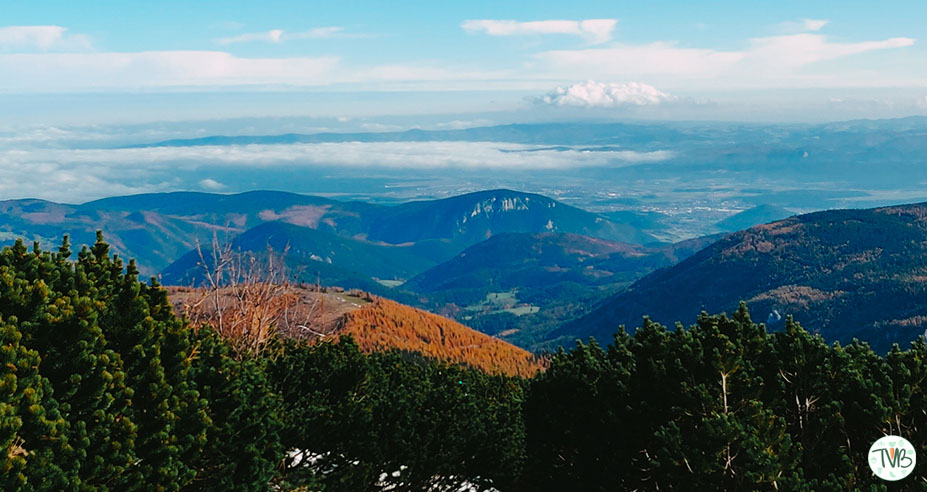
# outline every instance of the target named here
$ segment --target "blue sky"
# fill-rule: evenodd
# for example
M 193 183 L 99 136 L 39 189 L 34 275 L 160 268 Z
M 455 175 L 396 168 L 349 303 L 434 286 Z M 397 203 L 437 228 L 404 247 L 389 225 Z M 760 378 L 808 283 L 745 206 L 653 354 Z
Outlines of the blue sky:
M 575 1 L 571 2 L 383 2 L 223 1 L 95 2 L 42 1 L 0 4 L 0 104 L 0 123 L 9 123 L 19 117 L 36 124 L 85 118 L 92 122 L 144 121 L 246 116 L 368 116 L 399 114 L 479 114 L 509 111 L 512 118 L 529 119 L 558 112 L 580 118 L 585 110 L 599 116 L 668 119 L 830 119 L 927 113 L 927 2 L 658 2 Z M 120 108 L 133 109 L 131 119 Z

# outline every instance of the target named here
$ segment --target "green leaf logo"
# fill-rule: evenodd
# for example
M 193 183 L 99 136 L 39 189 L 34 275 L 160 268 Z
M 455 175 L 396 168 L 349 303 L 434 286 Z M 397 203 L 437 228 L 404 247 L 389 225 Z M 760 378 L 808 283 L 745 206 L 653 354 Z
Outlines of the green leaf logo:
M 872 444 L 869 451 L 868 460 L 870 467 L 875 475 L 884 480 L 893 481 L 900 480 L 908 476 L 913 470 L 916 463 L 916 453 L 912 444 L 902 437 L 889 435 L 881 438 Z

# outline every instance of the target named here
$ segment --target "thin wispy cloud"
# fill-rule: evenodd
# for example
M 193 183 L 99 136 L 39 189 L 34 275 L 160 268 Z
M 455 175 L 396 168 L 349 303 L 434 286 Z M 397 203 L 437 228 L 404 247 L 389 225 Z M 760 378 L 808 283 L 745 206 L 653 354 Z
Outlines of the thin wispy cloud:
M 693 89 L 762 88 L 923 86 L 927 73 L 913 66 L 894 66 L 894 73 L 909 77 L 903 80 L 883 70 L 876 72 L 849 61 L 815 74 L 814 64 L 881 50 L 899 50 L 915 45 L 915 39 L 908 37 L 853 41 L 839 40 L 821 33 L 828 20 L 806 19 L 791 21 L 793 33 L 746 39 L 729 49 L 673 41 L 613 42 L 618 19 L 517 21 L 516 20 L 465 20 L 461 25 L 466 32 L 495 36 L 561 35 L 581 38 L 593 45 L 577 49 L 552 49 L 529 54 L 518 52 L 507 63 L 482 66 L 478 61 L 466 65 L 452 54 L 439 60 L 391 59 L 389 65 L 361 60 L 338 46 L 328 46 L 333 52 L 327 56 L 305 57 L 256 56 L 244 57 L 218 50 L 93 51 L 86 36 L 71 34 L 62 26 L 7 26 L 0 30 L 0 92 L 58 92 L 117 89 L 146 89 L 241 86 L 257 90 L 269 87 L 350 87 L 356 90 L 486 90 L 491 87 L 512 90 L 543 90 L 551 85 L 548 81 L 598 80 L 611 81 L 645 80 L 664 90 Z M 294 32 L 281 29 L 244 33 L 214 40 L 222 44 L 250 43 L 277 44 L 298 40 L 357 36 L 336 25 Z M 572 101 L 578 98 L 566 94 L 556 100 Z M 608 97 L 622 102 L 621 90 Z
M 218 43 L 224 45 L 239 43 L 262 41 L 278 43 L 282 40 L 283 31 L 279 29 L 275 29 L 264 32 L 250 33 L 246 33 L 228 37 L 221 38 L 217 40 Z
M 777 25 L 777 30 L 782 33 L 787 34 L 791 34 L 809 32 L 818 32 L 831 22 L 829 20 L 821 19 L 809 19 L 805 18 L 800 20 L 783 22 Z
M 226 37 L 220 38 L 215 41 L 222 45 L 227 45 L 239 43 L 256 42 L 261 42 L 280 43 L 293 40 L 318 39 L 323 39 L 335 37 L 344 31 L 344 27 L 334 26 L 313 28 L 306 31 L 292 33 L 279 29 L 274 29 L 262 32 L 247 33 Z
M 5 74 L 0 80 L 0 90 L 14 90 L 21 89 L 57 91 L 117 88 L 143 88 L 287 84 L 309 86 L 326 84 L 339 61 L 338 57 L 244 58 L 220 51 L 150 51 L 140 52 L 9 54 L 0 54 L 0 73 Z M 56 77 L 48 77 L 48 73 L 55 73 Z
M 534 57 L 547 66 L 554 73 L 573 73 L 600 79 L 627 79 L 639 76 L 662 75 L 680 77 L 695 77 L 708 78 L 716 76 L 726 69 L 741 61 L 745 56 L 744 52 L 681 47 L 677 43 L 655 42 L 646 44 L 626 44 L 605 48 L 596 48 L 577 50 L 554 50 L 537 53 Z
M 75 51 L 92 49 L 92 43 L 87 35 L 79 34 L 69 34 L 67 28 L 54 25 L 41 25 L 37 26 L 14 26 L 0 27 L 0 51 Z
M 818 34 L 805 33 L 752 39 L 747 54 L 748 58 L 760 61 L 770 66 L 787 67 L 799 67 L 822 61 L 831 60 L 858 54 L 876 51 L 909 47 L 915 44 L 914 38 L 899 37 L 876 41 L 852 42 L 833 42 L 826 36 Z
M 465 31 L 477 33 L 481 32 L 491 36 L 516 36 L 558 34 L 578 36 L 593 44 L 600 44 L 611 40 L 613 32 L 618 23 L 618 19 L 590 19 L 586 20 L 549 20 L 522 22 L 511 20 L 467 20 L 460 25 Z
M 915 38 L 898 37 L 875 41 L 837 42 L 824 35 L 811 32 L 749 39 L 747 49 L 729 51 L 681 47 L 676 43 L 658 42 L 640 45 L 628 44 L 578 50 L 555 50 L 538 53 L 534 57 L 547 66 L 552 73 L 574 73 L 601 79 L 624 79 L 649 76 L 678 85 L 687 85 L 694 80 L 713 87 L 762 87 L 777 86 L 786 83 L 799 87 L 807 84 L 841 86 L 856 83 L 866 84 L 872 81 L 849 78 L 842 72 L 833 70 L 829 76 L 812 78 L 802 73 L 803 68 L 817 63 L 875 51 L 905 48 L 915 44 Z

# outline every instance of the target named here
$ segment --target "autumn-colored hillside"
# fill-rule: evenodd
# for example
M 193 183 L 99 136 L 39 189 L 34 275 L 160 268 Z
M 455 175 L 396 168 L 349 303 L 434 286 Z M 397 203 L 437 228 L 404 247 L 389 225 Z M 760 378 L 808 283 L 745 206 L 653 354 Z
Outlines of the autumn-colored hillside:
M 443 317 L 375 296 L 370 303 L 343 315 L 339 334 L 352 335 L 364 351 L 372 351 L 393 348 L 421 353 L 427 356 L 480 368 L 488 372 L 524 376 L 531 376 L 541 369 L 537 358 L 527 351 Z
M 530 376 L 543 368 L 538 358 L 525 350 L 435 314 L 362 292 L 333 288 L 287 285 L 268 289 L 256 286 L 267 301 L 243 315 L 238 312 L 245 303 L 230 289 L 222 289 L 217 296 L 204 290 L 168 286 L 169 295 L 176 311 L 189 317 L 196 322 L 208 322 L 215 325 L 218 320 L 216 305 L 217 299 L 226 327 L 231 326 L 232 320 L 246 318 L 242 324 L 247 328 L 260 324 L 271 324 L 282 335 L 315 341 L 348 335 L 352 335 L 365 352 L 393 349 L 414 352 L 449 362 L 471 366 L 496 374 Z

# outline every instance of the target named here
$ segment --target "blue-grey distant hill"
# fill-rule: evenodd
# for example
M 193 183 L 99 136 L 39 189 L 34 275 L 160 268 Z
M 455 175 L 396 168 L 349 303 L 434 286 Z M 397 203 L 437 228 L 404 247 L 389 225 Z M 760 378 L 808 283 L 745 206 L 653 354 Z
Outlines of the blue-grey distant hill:
M 436 262 L 448 259 L 465 248 L 498 233 L 511 232 L 566 232 L 634 243 L 647 243 L 654 238 L 634 227 L 565 204 L 543 196 L 503 189 L 478 192 L 439 200 L 416 201 L 390 206 L 271 191 L 259 191 L 229 195 L 187 192 L 149 194 L 108 198 L 79 205 L 68 205 L 39 200 L 11 200 L 0 202 L 0 238 L 7 244 L 19 237 L 56 244 L 64 234 L 70 234 L 73 244 L 93 243 L 96 230 L 101 229 L 114 250 L 122 256 L 136 258 L 143 273 L 155 274 L 194 248 L 196 244 L 209 245 L 215 235 L 222 243 L 266 222 L 280 222 L 328 234 L 350 243 L 373 245 L 405 245 L 429 242 Z M 418 272 L 402 266 L 388 277 L 404 278 Z
M 783 219 L 795 215 L 789 210 L 778 206 L 766 204 L 762 204 L 731 216 L 718 222 L 715 226 L 719 231 L 730 232 L 748 228 L 756 225 L 768 223 Z
M 617 149 L 609 146 L 618 143 L 626 143 L 630 140 L 641 142 L 667 142 L 693 138 L 695 134 L 671 125 L 656 124 L 596 123 L 551 123 L 547 124 L 515 124 L 451 130 L 424 130 L 416 129 L 392 132 L 332 133 L 224 136 L 220 135 L 187 139 L 176 139 L 130 146 L 128 148 L 159 147 L 175 147 L 219 145 L 369 142 L 421 142 L 444 141 L 489 141 L 544 145 L 586 145 L 603 147 L 585 149 L 591 151 L 605 151 Z M 567 150 L 554 146 L 551 150 Z

